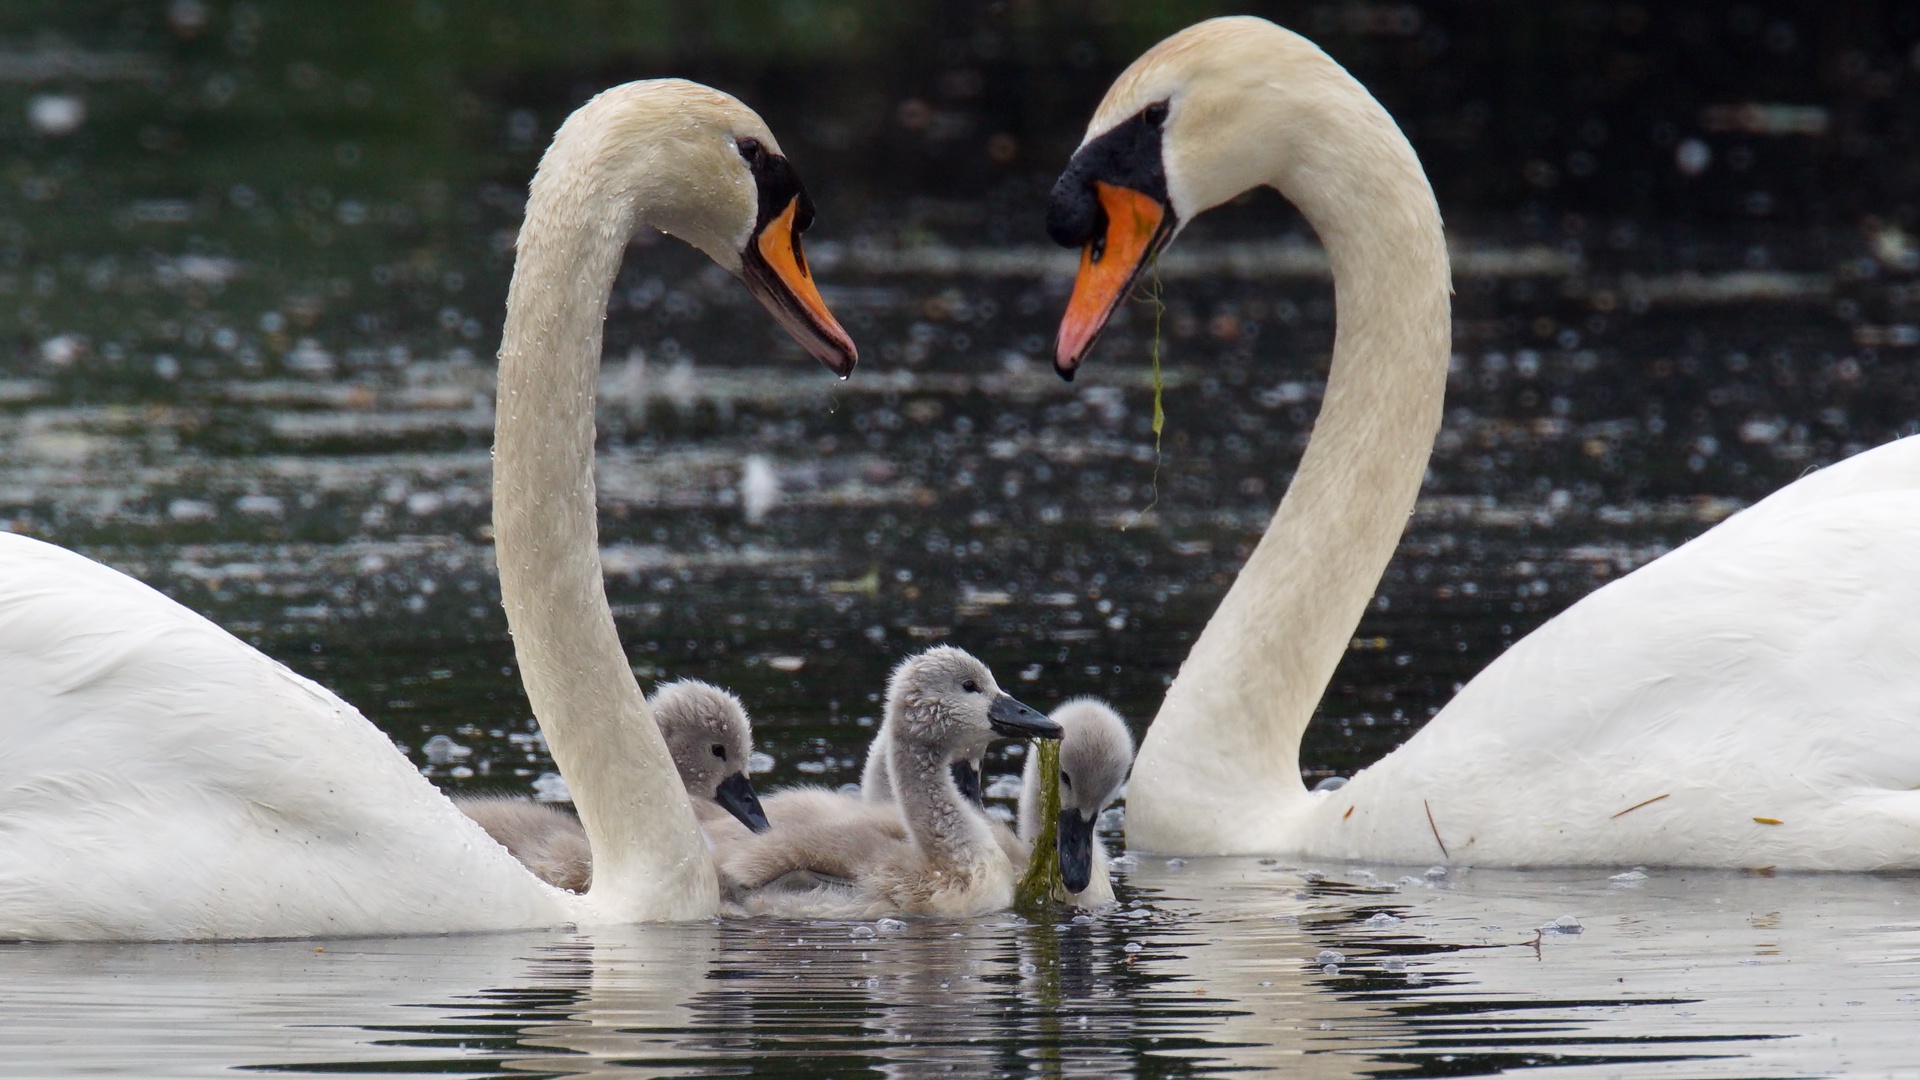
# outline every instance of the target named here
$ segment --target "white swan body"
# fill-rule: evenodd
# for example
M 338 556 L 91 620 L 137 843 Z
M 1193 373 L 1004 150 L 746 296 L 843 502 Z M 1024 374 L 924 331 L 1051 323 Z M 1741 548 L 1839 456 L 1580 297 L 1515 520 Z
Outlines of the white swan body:
M 999 690 L 986 666 L 957 648 L 937 647 L 902 661 L 890 681 L 886 713 L 891 735 L 890 767 L 898 809 L 819 791 L 805 797 L 839 800 L 812 813 L 790 811 L 778 794 L 767 800 L 775 815 L 772 830 L 723 848 L 720 871 L 732 901 L 745 913 L 811 917 L 872 917 L 883 914 L 971 916 L 1006 908 L 1012 901 L 1013 870 L 976 806 L 957 791 L 950 768 L 955 755 L 985 734 L 1058 736 L 1059 727 Z
M 0 744 L 0 939 L 81 940 L 248 938 L 440 932 L 552 925 L 574 919 L 577 905 L 530 875 L 453 806 L 354 708 L 158 592 L 76 553 L 17 535 L 0 533 Z
M 0 913 L 0 939 L 156 940 L 398 934 L 624 922 L 711 915 L 718 900 L 713 874 L 687 802 L 618 645 L 600 581 L 591 479 L 593 392 L 607 292 L 631 231 L 647 222 L 681 235 L 741 274 L 810 350 L 844 372 L 854 357 L 796 258 L 805 199 L 760 120 L 730 96 L 670 79 L 615 88 L 582 108 L 561 128 L 533 183 L 510 296 L 500 378 L 495 514 L 503 593 L 536 716 L 574 793 L 597 860 L 594 888 L 576 897 L 540 882 L 433 788 L 379 731 L 349 706 L 156 591 L 71 552 L 7 534 L 0 541 Z
M 1491 865 L 1648 864 L 1847 870 L 1920 868 L 1920 861 L 1920 583 L 1920 439 L 1897 441 L 1810 476 L 1573 606 L 1487 668 L 1409 742 L 1335 792 L 1307 793 L 1298 777 L 1299 740 L 1410 514 L 1438 423 L 1450 347 L 1447 264 L 1437 207 L 1410 147 L 1379 104 L 1311 42 L 1256 18 L 1202 22 L 1153 48 L 1116 81 L 1056 192 L 1048 223 L 1057 240 L 1080 244 L 1105 227 L 1104 264 L 1087 257 L 1061 332 L 1059 365 L 1070 373 L 1138 268 L 1192 216 L 1255 186 L 1272 185 L 1296 204 L 1321 236 L 1334 268 L 1338 325 L 1326 396 L 1307 452 L 1271 525 L 1189 655 L 1143 742 L 1128 796 L 1128 841 L 1146 850 L 1200 854 L 1274 854 Z

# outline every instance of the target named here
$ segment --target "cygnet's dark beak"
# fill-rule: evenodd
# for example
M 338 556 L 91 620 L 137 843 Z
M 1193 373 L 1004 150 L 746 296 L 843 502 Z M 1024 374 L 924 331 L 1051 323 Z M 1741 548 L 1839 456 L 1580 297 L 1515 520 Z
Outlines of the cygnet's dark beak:
M 1060 811 L 1057 834 L 1057 849 L 1063 888 L 1071 893 L 1083 892 L 1090 884 L 1093 845 L 1096 820 L 1083 817 L 1077 809 L 1064 808 Z
M 981 773 L 975 763 L 969 760 L 957 760 L 950 763 L 950 772 L 960 795 L 978 806 L 984 806 L 984 798 Z
M 1063 733 L 1062 727 L 1042 714 L 1008 695 L 1002 693 L 997 696 L 989 710 L 989 721 L 994 732 L 1006 737 L 1059 739 Z
M 769 830 L 770 824 L 745 772 L 737 772 L 727 777 L 716 787 L 714 801 L 753 832 L 760 833 Z

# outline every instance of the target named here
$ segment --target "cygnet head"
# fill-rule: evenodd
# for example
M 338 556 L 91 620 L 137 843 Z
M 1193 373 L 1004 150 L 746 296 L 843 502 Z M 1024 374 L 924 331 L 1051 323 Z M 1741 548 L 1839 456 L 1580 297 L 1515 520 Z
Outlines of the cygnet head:
M 1061 726 L 1000 690 L 987 666 L 963 650 L 941 645 L 906 659 L 895 668 L 888 685 L 887 714 L 896 741 L 931 747 L 948 754 L 964 751 L 981 739 L 995 734 L 1013 738 L 1059 738 Z
M 856 348 L 818 293 L 800 239 L 814 220 L 814 203 L 761 117 L 731 95 L 681 79 L 656 79 L 625 84 L 603 92 L 563 123 L 534 178 L 529 220 L 535 206 L 574 200 L 545 198 L 549 184 L 608 189 L 642 210 L 633 227 L 649 226 L 687 241 L 739 278 L 801 346 L 845 378 L 857 360 Z
M 649 703 L 689 796 L 713 800 L 753 832 L 766 832 L 770 826 L 750 782 L 748 761 L 752 750 L 751 724 L 740 701 L 731 693 L 702 681 L 686 679 L 658 686 Z
M 1133 741 L 1123 720 L 1110 706 L 1094 698 L 1073 699 L 1055 709 L 1050 717 L 1064 729 L 1060 750 L 1060 814 L 1056 838 L 1063 886 L 1072 893 L 1084 892 L 1091 880 L 1092 848 L 1096 824 L 1100 814 L 1117 799 L 1129 774 L 1134 755 Z

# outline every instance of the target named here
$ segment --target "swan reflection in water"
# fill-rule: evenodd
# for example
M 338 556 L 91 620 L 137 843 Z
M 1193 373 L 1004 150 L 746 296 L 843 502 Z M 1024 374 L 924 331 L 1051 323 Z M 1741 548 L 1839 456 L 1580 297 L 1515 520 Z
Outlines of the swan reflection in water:
M 709 1073 L 734 1067 L 774 1075 L 1183 1075 L 1276 1067 L 1314 1077 L 1445 1072 L 1459 1076 L 1538 1064 L 1591 1064 L 1615 1073 L 1809 1073 L 1836 1066 L 1891 1073 L 1909 1062 L 1911 1024 L 1920 1014 L 1920 927 L 1909 879 L 1660 871 L 1616 881 L 1601 871 L 1458 871 L 1429 878 L 1424 867 L 1297 866 L 1250 859 L 1143 860 L 1117 865 L 1118 910 L 1033 925 L 1011 916 L 876 924 L 751 920 L 560 932 L 318 942 L 0 948 L 0 1041 L 24 1074 L 81 1074 L 133 1059 L 185 1073 L 244 1065 L 272 1071 L 531 1072 L 552 1075 Z M 1538 931 L 1567 915 L 1578 925 Z

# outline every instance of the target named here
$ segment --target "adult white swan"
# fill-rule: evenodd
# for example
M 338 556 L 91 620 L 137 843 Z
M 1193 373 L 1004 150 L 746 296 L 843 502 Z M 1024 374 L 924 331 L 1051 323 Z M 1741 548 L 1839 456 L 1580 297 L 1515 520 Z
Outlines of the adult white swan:
M 856 353 L 813 287 L 799 243 L 813 208 L 761 119 L 730 96 L 678 80 L 629 84 L 602 94 L 563 124 L 532 183 L 500 354 L 494 522 L 503 595 L 532 706 L 579 808 L 595 860 L 592 889 L 578 897 L 541 883 L 421 777 L 390 741 L 350 706 L 145 585 L 66 550 L 8 534 L 0 542 L 0 939 L 197 939 L 440 932 L 699 917 L 716 911 L 717 883 L 685 793 L 616 638 L 598 563 L 592 460 L 594 392 L 606 299 L 629 237 L 642 225 L 677 234 L 741 277 L 807 349 L 844 376 Z
M 1450 348 L 1448 263 L 1437 206 L 1414 153 L 1389 116 L 1355 80 L 1309 41 L 1257 18 L 1225 18 L 1196 25 L 1153 48 L 1116 80 L 1053 194 L 1047 224 L 1057 242 L 1086 249 L 1058 342 L 1057 365 L 1069 376 L 1144 263 L 1193 216 L 1262 184 L 1279 189 L 1318 231 L 1334 270 L 1338 325 L 1325 397 L 1308 449 L 1271 524 L 1190 653 L 1143 742 L 1129 791 L 1127 839 L 1144 850 L 1206 854 L 1287 853 L 1407 862 L 1449 861 L 1487 865 L 1648 864 L 1860 870 L 1920 866 L 1920 498 L 1920 438 L 1891 443 L 1805 478 L 1637 572 L 1599 589 L 1500 657 L 1401 748 L 1332 793 L 1308 793 L 1298 775 L 1299 740 L 1410 515 L 1439 422 Z

